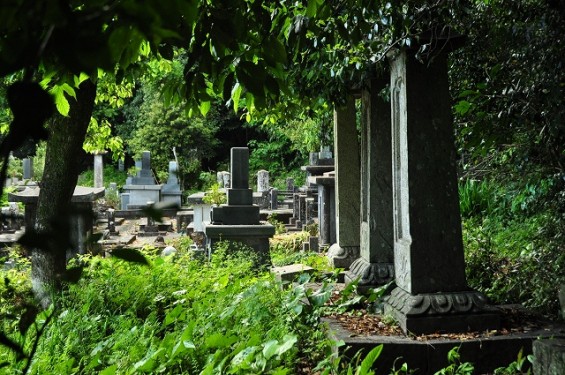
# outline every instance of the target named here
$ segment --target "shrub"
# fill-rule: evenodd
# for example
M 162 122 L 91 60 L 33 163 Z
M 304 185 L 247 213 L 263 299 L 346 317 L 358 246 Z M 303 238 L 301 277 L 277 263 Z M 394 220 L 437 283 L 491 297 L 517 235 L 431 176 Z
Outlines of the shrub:
M 82 261 L 86 267 L 78 284 L 72 285 L 60 295 L 58 308 L 53 310 L 54 318 L 42 337 L 32 365 L 31 373 L 128 373 L 197 373 L 221 368 L 232 373 L 261 373 L 285 369 L 292 370 L 297 362 L 299 353 L 311 353 L 313 358 L 320 357 L 311 348 L 322 344 L 330 348 L 319 325 L 309 319 L 315 307 L 303 305 L 308 291 L 304 286 L 282 288 L 268 273 L 258 273 L 252 270 L 252 261 L 244 251 L 230 252 L 220 246 L 215 252 L 211 262 L 196 261 L 185 255 L 163 258 L 149 254 L 150 267 L 113 259 L 83 257 Z M 5 348 L 0 347 L 0 358 L 9 363 L 7 369 L 15 371 L 20 368 L 13 355 L 8 355 Z M 8 327 L 11 331 L 10 336 L 21 340 L 16 327 Z

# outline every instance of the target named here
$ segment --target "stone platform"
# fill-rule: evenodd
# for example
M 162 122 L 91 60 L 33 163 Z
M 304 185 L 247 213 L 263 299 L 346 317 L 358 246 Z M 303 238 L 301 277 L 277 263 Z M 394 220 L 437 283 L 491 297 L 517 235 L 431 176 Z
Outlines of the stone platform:
M 416 370 L 415 375 L 433 374 L 448 365 L 447 356 L 448 352 L 455 347 L 460 347 L 461 362 L 471 362 L 474 366 L 474 374 L 488 374 L 500 367 L 506 367 L 517 359 L 518 354 L 522 349 L 524 357 L 532 353 L 533 342 L 540 338 L 565 337 L 565 326 L 549 322 L 538 325 L 529 331 L 515 332 L 499 335 L 485 333 L 476 337 L 462 335 L 460 340 L 451 338 L 459 336 L 449 334 L 412 337 L 401 335 L 392 336 L 378 335 L 364 335 L 350 331 L 338 323 L 336 319 L 330 318 L 322 318 L 329 325 L 329 337 L 334 340 L 343 340 L 345 345 L 334 348 L 335 353 L 344 354 L 346 358 L 351 358 L 360 350 L 366 353 L 378 345 L 383 344 L 383 349 L 380 356 L 375 363 L 376 374 L 389 374 L 394 365 L 398 369 L 403 363 L 407 363 L 410 370 Z

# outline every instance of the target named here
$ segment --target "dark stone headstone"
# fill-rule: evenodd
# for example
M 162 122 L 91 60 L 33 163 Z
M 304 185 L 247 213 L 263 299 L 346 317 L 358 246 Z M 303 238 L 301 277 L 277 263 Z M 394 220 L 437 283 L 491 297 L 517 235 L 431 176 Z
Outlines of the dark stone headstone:
M 231 188 L 236 189 L 249 189 L 249 149 L 246 147 L 235 147 L 231 149 L 230 174 L 231 172 Z
M 335 218 L 334 222 L 335 230 L 335 238 L 328 238 L 331 245 L 328 251 L 328 258 L 335 267 L 349 269 L 353 261 L 359 257 L 360 237 L 360 148 L 356 122 L 355 100 L 349 96 L 346 106 L 342 108 L 336 108 L 334 112 L 335 175 Z M 325 241 L 321 237 L 322 245 Z
M 393 217 L 391 175 L 391 146 L 390 103 L 386 102 L 379 94 L 382 89 L 386 87 L 387 79 L 379 77 L 369 79 L 366 88 L 362 93 L 361 152 L 360 245 L 360 257 L 353 262 L 350 267 L 350 272 L 346 274 L 346 281 L 358 280 L 358 287 L 369 288 L 379 286 L 391 281 L 394 277 L 393 250 Z
M 141 165 L 141 169 L 139 172 L 139 176 L 142 177 L 152 177 L 151 167 L 150 156 L 150 152 L 148 151 L 144 151 L 142 152 Z
M 24 158 L 22 162 L 23 172 L 23 179 L 33 179 L 33 160 L 30 158 Z
M 203 228 L 207 238 L 207 245 L 212 249 L 218 241 L 227 240 L 231 244 L 242 243 L 253 249 L 257 257 L 256 265 L 261 268 L 267 267 L 270 263 L 269 248 L 269 238 L 274 235 L 275 229 L 271 224 L 259 222 L 259 207 L 253 204 L 253 193 L 249 186 L 249 150 L 245 147 L 231 148 L 231 187 L 226 189 L 227 197 L 227 204 L 212 207 L 211 218 L 211 223 L 203 223 Z
M 468 287 L 466 281 L 458 195 L 453 128 L 447 69 L 447 53 L 441 53 L 424 64 L 416 59 L 413 52 L 400 51 L 390 57 L 391 68 L 392 152 L 393 169 L 392 182 L 393 199 L 395 280 L 397 285 L 385 305 L 385 312 L 394 316 L 404 331 L 410 331 L 416 334 L 440 331 L 481 331 L 499 328 L 500 317 L 486 306 L 486 297 Z

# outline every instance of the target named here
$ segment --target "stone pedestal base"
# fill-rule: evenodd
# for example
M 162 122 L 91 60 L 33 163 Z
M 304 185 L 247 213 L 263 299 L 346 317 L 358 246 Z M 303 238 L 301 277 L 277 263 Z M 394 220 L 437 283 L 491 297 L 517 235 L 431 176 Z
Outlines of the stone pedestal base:
M 413 295 L 397 287 L 385 301 L 385 314 L 392 315 L 398 322 L 404 333 L 425 334 L 440 332 L 460 333 L 465 332 L 495 330 L 500 328 L 500 315 L 493 309 L 486 305 L 486 297 L 481 293 L 474 291 L 423 294 Z
M 360 251 L 358 246 L 342 247 L 337 243 L 330 246 L 327 253 L 327 256 L 331 265 L 336 268 L 342 268 L 346 270 L 350 268 L 351 265 L 359 256 Z
M 211 249 L 220 241 L 227 241 L 235 243 L 240 243 L 250 247 L 254 250 L 257 256 L 256 266 L 260 268 L 270 267 L 271 263 L 269 248 L 269 238 L 273 236 L 275 232 L 275 227 L 267 223 L 255 225 L 218 225 L 205 222 L 203 225 L 203 230 L 206 236 L 207 247 Z
M 558 339 L 546 339 L 538 340 L 533 343 L 533 349 L 534 359 L 533 366 L 534 374 L 565 374 L 565 339 L 560 338 Z
M 351 265 L 349 271 L 345 275 L 345 282 L 349 283 L 357 281 L 357 285 L 359 293 L 363 293 L 370 288 L 381 286 L 391 281 L 394 277 L 394 264 L 390 263 L 371 263 L 362 258 L 357 258 Z

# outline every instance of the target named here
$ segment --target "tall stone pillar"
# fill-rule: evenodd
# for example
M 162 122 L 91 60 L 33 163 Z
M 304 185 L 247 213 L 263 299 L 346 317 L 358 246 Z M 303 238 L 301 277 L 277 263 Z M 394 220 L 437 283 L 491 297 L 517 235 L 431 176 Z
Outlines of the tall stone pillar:
M 441 53 L 435 56 L 433 61 L 422 63 L 415 58 L 414 51 L 400 51 L 390 57 L 391 67 L 391 93 L 393 162 L 394 258 L 397 287 L 392 292 L 385 305 L 385 312 L 394 316 L 404 331 L 419 334 L 440 331 L 459 332 L 477 330 L 498 329 L 500 317 L 485 305 L 486 299 L 481 293 L 469 289 L 466 282 L 456 170 L 454 140 L 448 78 L 447 53 Z
M 22 162 L 23 176 L 23 180 L 28 180 L 33 179 L 33 159 L 31 158 L 24 158 Z
M 355 101 L 353 97 L 349 97 L 345 107 L 335 109 L 334 114 L 335 189 L 336 243 L 331 245 L 328 251 L 330 262 L 336 267 L 348 269 L 353 261 L 359 256 L 360 237 L 359 220 L 360 198 L 360 163 L 358 134 L 356 124 L 356 118 Z
M 393 239 L 391 169 L 390 105 L 380 94 L 388 82 L 388 78 L 380 77 L 369 78 L 366 87 L 362 93 L 361 153 L 360 256 L 350 267 L 350 272 L 345 276 L 348 281 L 358 280 L 358 286 L 369 287 L 374 287 L 385 284 L 394 277 L 393 252 Z
M 257 192 L 262 192 L 269 191 L 270 186 L 269 177 L 269 172 L 265 170 L 259 170 L 257 173 Z
M 103 178 L 103 154 L 101 153 L 97 153 L 95 154 L 94 155 L 94 186 L 95 188 L 99 188 L 104 187 Z

